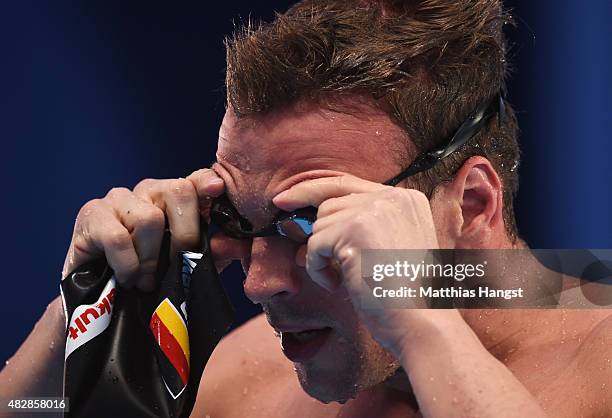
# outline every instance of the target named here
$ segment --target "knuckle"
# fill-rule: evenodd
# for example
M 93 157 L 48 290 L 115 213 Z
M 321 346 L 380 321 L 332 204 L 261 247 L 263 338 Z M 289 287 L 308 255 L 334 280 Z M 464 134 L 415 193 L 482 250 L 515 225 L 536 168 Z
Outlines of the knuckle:
M 77 218 L 82 218 L 88 216 L 95 211 L 99 210 L 99 209 L 102 204 L 102 200 L 100 199 L 92 199 L 87 202 L 83 205 L 79 211 Z
M 181 201 L 189 200 L 191 198 L 195 196 L 195 188 L 192 182 L 186 179 L 182 178 L 180 179 L 175 179 L 168 181 L 167 188 L 168 192 L 178 200 Z
M 137 190 L 149 191 L 154 187 L 155 183 L 159 182 L 159 180 L 154 179 L 150 178 L 146 178 L 137 183 L 137 184 L 134 188 L 135 192 Z
M 384 199 L 376 199 L 371 202 L 372 207 L 376 210 L 384 209 L 388 204 L 388 200 Z
M 336 179 L 337 187 L 340 189 L 342 189 L 347 179 L 348 178 L 344 175 L 340 175 L 342 176 L 337 176 Z
M 124 187 L 115 187 L 111 189 L 110 189 L 106 196 L 108 198 L 113 199 L 117 198 L 131 194 L 130 190 Z
M 317 219 L 312 226 L 312 232 L 313 234 L 311 238 L 310 239 L 320 232 L 321 228 L 322 228 L 322 224 L 320 220 L 320 217 Z
M 368 225 L 370 221 L 368 216 L 364 216 L 363 214 L 359 214 L 351 219 L 349 222 L 350 226 L 350 230 L 355 232 L 356 233 L 360 233 L 365 230 L 367 229 L 367 225 Z
M 153 205 L 152 205 L 141 208 L 138 212 L 137 217 L 134 223 L 136 229 L 163 229 L 165 222 L 165 217 L 164 212 L 160 209 Z
M 88 250 L 90 246 L 88 242 L 86 242 L 85 237 L 81 236 L 83 234 L 75 233 L 72 238 L 69 252 L 70 251 L 74 250 L 75 251 L 84 252 Z
M 105 242 L 105 246 L 112 248 L 119 251 L 128 249 L 132 244 L 131 236 L 126 229 L 122 228 L 113 228 L 115 229 L 108 230 L 104 238 Z
M 419 190 L 414 189 L 410 189 L 408 194 L 417 205 L 423 205 L 429 206 L 429 200 L 426 194 L 422 192 Z
M 401 198 L 405 197 L 407 193 L 407 189 L 405 189 L 398 187 L 394 187 L 386 191 L 388 193 L 390 197 L 395 198 Z
M 385 194 L 386 199 L 384 199 L 388 206 L 393 208 L 400 209 L 403 205 L 408 204 L 412 204 L 413 200 L 409 189 L 405 189 L 396 187 L 386 191 Z
M 320 234 L 313 234 L 308 240 L 307 245 L 307 249 L 306 254 L 305 256 L 307 260 L 313 257 L 319 249 L 321 247 L 322 239 Z
M 371 203 L 371 207 L 374 213 L 380 214 L 383 213 L 387 212 L 393 209 L 394 207 L 393 202 L 388 199 L 376 199 Z
M 199 169 L 195 171 L 188 176 L 187 177 L 188 180 L 196 184 L 201 182 L 206 179 L 210 175 L 213 170 L 209 168 L 202 168 L 204 169 Z
M 320 204 L 318 208 L 317 215 L 319 217 L 323 217 L 325 216 L 332 211 L 334 204 L 333 199 L 327 199 Z

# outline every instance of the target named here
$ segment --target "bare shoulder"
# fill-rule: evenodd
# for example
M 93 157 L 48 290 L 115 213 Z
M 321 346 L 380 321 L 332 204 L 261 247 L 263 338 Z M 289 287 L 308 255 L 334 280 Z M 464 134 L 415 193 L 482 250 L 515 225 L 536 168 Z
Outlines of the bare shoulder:
M 264 315 L 258 315 L 227 335 L 216 348 L 207 364 L 201 380 L 198 395 L 192 417 L 222 417 L 234 415 L 232 410 L 236 405 L 244 406 L 261 386 L 261 382 L 265 381 L 268 387 L 276 381 L 282 380 L 294 374 L 291 363 L 286 360 L 282 353 L 278 339 L 273 335 L 273 330 L 267 322 Z
M 597 322 L 597 323 L 586 336 L 576 355 L 576 363 L 585 370 L 591 370 L 594 372 L 600 371 L 604 372 L 608 379 L 612 370 L 612 312 Z
M 598 410 L 607 411 L 612 411 L 612 313 L 610 313 L 596 324 L 586 337 L 577 354 L 574 363 L 576 371 L 581 371 L 585 379 L 585 387 L 590 388 L 586 392 L 593 395 L 591 406 Z

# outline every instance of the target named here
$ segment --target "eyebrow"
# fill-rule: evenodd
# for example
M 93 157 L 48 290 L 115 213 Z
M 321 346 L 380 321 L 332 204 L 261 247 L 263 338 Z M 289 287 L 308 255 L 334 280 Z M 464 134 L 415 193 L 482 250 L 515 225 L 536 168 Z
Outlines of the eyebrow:
M 246 216 L 240 211 L 235 199 L 231 197 L 239 195 L 239 193 L 233 180 L 232 182 L 225 182 L 225 188 L 228 199 L 239 215 L 253 225 L 252 219 Z M 273 204 L 269 206 L 264 205 L 257 208 L 262 212 L 267 214 L 271 212 L 269 208 L 273 208 L 273 214 L 270 218 L 270 221 L 274 220 L 280 211 L 280 210 L 273 205 Z M 224 168 L 225 172 L 233 179 L 229 171 L 223 167 L 223 164 L 217 161 L 211 165 L 211 169 L 217 173 L 223 179 L 223 175 L 214 169 L 215 164 L 217 164 Z

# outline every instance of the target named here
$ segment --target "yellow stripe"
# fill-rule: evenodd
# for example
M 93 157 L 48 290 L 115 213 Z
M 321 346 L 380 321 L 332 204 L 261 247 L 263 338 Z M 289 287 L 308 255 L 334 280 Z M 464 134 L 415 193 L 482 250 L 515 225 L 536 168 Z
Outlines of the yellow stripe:
M 155 311 L 164 324 L 180 345 L 189 365 L 190 362 L 190 355 L 188 331 L 182 318 L 168 299 L 166 298 L 158 307 Z

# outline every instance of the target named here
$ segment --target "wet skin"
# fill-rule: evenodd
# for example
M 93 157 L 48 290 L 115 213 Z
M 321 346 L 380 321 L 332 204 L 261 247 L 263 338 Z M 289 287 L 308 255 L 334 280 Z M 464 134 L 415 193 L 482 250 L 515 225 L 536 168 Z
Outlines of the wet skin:
M 247 296 L 264 307 L 268 317 L 261 315 L 228 335 L 216 349 L 204 372 L 193 417 L 417 417 L 479 416 L 484 417 L 609 417 L 612 410 L 612 318 L 609 310 L 542 310 L 454 311 L 382 310 L 381 318 L 401 321 L 374 324 L 352 302 L 351 274 L 343 269 L 341 286 L 330 292 L 317 285 L 306 261 L 314 245 L 309 241 L 308 251 L 281 238 L 255 239 L 252 244 L 217 235 L 211 238 L 212 251 L 219 271 L 233 260 L 241 260 L 249 270 L 244 284 Z M 201 169 L 182 179 L 142 180 L 133 190 L 113 187 L 105 197 L 87 202 L 79 212 L 64 267 L 64 274 L 94 258 L 105 256 L 115 273 L 120 286 L 151 289 L 166 215 L 174 250 L 188 249 L 198 243 L 200 217 L 206 219 L 211 198 L 227 191 L 239 210 L 257 227 L 266 224 L 277 210 L 271 199 L 284 210 L 302 199 L 329 199 L 324 192 L 331 182 L 341 194 L 338 202 L 351 203 L 337 212 L 347 214 L 332 236 L 360 241 L 363 235 L 385 244 L 402 227 L 398 244 L 420 248 L 509 248 L 515 246 L 507 237 L 502 218 L 501 183 L 490 163 L 480 156 L 468 159 L 449 182 L 438 185 L 429 202 L 413 190 L 395 188 L 389 201 L 374 192 L 351 192 L 361 187 L 379 189 L 377 183 L 397 173 L 414 153 L 404 150 L 402 133 L 385 115 L 357 101 L 347 113 L 302 104 L 265 117 L 237 121 L 229 110 L 221 126 L 217 170 Z M 59 296 L 48 307 L 35 328 L 0 373 L 0 398 L 62 394 L 64 319 Z M 273 327 L 282 332 L 327 327 L 329 336 L 309 359 L 292 363 L 283 355 Z M 411 196 L 410 205 L 390 216 L 373 216 L 380 207 L 388 211 L 397 196 Z M 382 331 L 401 332 L 409 338 L 390 345 Z M 400 374 L 386 379 L 400 364 L 411 380 Z M 349 227 L 355 225 L 375 227 L 362 234 Z M 354 398 L 343 404 L 319 402 Z
M 257 228 L 266 225 L 278 210 L 272 203 L 272 198 L 293 185 L 308 179 L 341 175 L 347 173 L 380 183 L 402 169 L 397 158 L 399 141 L 392 139 L 401 137 L 402 133 L 397 127 L 389 123 L 386 115 L 369 109 L 356 117 L 306 105 L 297 107 L 290 118 L 283 114 L 271 117 L 245 121 L 239 120 L 229 111 L 220 129 L 217 162 L 213 168 L 225 180 L 226 188 L 237 209 Z M 271 324 L 278 330 L 286 329 L 303 330 L 331 327 L 331 335 L 313 360 L 296 365 L 303 383 L 314 394 L 331 400 L 351 396 L 355 389 L 383 379 L 398 367 L 397 361 L 372 340 L 364 325 L 359 321 L 346 292 L 341 289 L 332 295 L 310 280 L 298 255 L 299 246 L 283 238 L 258 238 L 253 241 L 248 273 L 244 285 L 245 293 L 253 302 L 261 304 Z
M 397 362 L 372 339 L 342 289 L 331 295 L 315 285 L 304 271 L 303 255 L 297 246 L 281 238 L 259 238 L 254 240 L 248 272 L 244 285 L 246 295 L 256 303 L 261 303 L 271 325 L 308 328 L 332 327 L 332 336 L 310 362 L 293 364 L 283 356 L 278 343 L 261 317 L 250 322 L 224 340 L 209 363 L 203 377 L 196 416 L 291 416 L 296 407 L 314 417 L 421 416 L 407 380 L 398 384 L 382 383 L 385 377 L 398 366 Z M 240 212 L 257 227 L 266 225 L 277 210 L 271 201 L 278 193 L 305 180 L 347 173 L 379 183 L 400 171 L 398 138 L 403 134 L 384 115 L 365 108 L 362 113 L 344 114 L 305 105 L 265 118 L 241 121 L 228 111 L 221 127 L 215 171 L 224 179 L 228 193 Z M 470 311 L 463 315 L 492 357 L 504 363 L 547 411 L 555 411 L 551 416 L 579 416 L 588 403 L 596 411 L 603 411 L 611 393 L 601 382 L 612 369 L 607 360 L 610 324 L 607 312 L 523 312 Z M 450 199 L 451 190 L 440 190 L 431 201 L 437 237 L 441 247 L 453 247 L 453 219 L 459 216 Z M 575 387 L 585 378 L 583 370 L 572 377 L 565 376 L 568 368 L 574 370 L 577 362 L 588 362 L 597 373 L 590 375 L 592 385 L 604 391 L 595 394 Z M 479 242 L 481 248 L 511 248 L 511 244 L 500 224 Z M 316 403 L 308 394 L 324 401 L 354 396 L 354 386 L 369 387 L 344 405 Z M 454 382 L 437 382 L 438 391 L 453 391 Z M 559 335 L 566 335 L 569 329 L 574 337 L 560 345 Z M 583 403 L 567 403 L 569 395 Z M 548 370 L 540 376 L 533 375 L 537 369 Z

